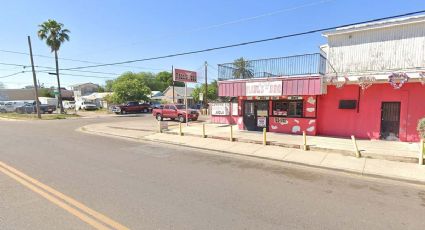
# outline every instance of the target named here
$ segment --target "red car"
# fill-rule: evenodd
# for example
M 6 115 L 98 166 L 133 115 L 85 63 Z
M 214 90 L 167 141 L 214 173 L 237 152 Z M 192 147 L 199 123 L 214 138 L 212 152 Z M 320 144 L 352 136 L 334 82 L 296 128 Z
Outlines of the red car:
M 138 102 L 127 102 L 126 104 L 118 106 L 116 106 L 112 108 L 112 112 L 113 112 L 117 114 L 136 113 L 140 112 L 145 113 L 147 113 L 152 110 L 150 104 L 141 104 Z
M 165 118 L 169 118 L 172 120 L 178 119 L 179 122 L 186 122 L 186 106 L 182 104 L 164 104 L 166 105 L 162 105 L 160 108 L 154 109 L 153 108 L 152 115 L 155 116 L 158 121 L 162 121 Z M 199 115 L 198 110 L 188 109 L 188 119 L 192 121 L 196 121 L 198 119 Z

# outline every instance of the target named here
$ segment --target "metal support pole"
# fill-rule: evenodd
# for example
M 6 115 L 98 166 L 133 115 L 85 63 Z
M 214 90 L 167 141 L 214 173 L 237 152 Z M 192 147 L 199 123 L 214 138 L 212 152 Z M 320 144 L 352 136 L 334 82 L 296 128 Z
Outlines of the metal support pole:
M 183 136 L 182 128 L 182 124 L 180 121 L 179 126 L 179 135 L 182 136 Z
M 205 138 L 206 138 L 205 124 L 204 122 L 202 125 L 202 137 Z
M 353 134 L 351 137 L 353 143 L 355 154 L 355 155 L 357 158 L 361 157 L 360 151 L 359 151 L 355 136 Z
M 159 133 L 162 133 L 160 122 L 159 120 L 158 122 L 158 127 Z
M 267 145 L 267 136 L 266 138 L 267 129 L 265 128 L 263 128 L 263 145 Z
M 188 107 L 187 92 L 187 82 L 185 82 L 185 100 L 184 98 L 185 102 L 186 114 L 185 113 L 186 117 L 186 126 L 190 125 L 189 124 L 188 113 Z
M 233 134 L 233 127 L 234 126 L 230 125 L 230 138 L 229 139 L 232 143 L 234 141 Z
M 208 64 L 206 60 L 205 63 L 205 89 L 204 104 L 204 108 L 208 108 L 208 82 L 207 78 L 208 80 L 207 76 L 208 72 L 207 70 Z
M 425 139 L 421 139 L 420 144 L 419 161 L 419 165 L 423 165 L 424 164 L 425 148 Z
M 306 133 L 307 132 L 303 131 L 303 142 L 302 149 L 305 151 L 307 151 L 307 142 Z

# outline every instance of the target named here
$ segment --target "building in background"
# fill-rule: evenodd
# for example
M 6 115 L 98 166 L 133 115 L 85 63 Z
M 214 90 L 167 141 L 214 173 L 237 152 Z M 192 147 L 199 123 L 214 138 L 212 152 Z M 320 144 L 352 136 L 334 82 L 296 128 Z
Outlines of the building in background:
M 219 96 L 230 98 L 231 102 L 211 104 L 213 122 L 238 124 L 239 128 L 250 130 L 261 130 L 265 128 L 271 132 L 280 132 L 294 134 L 305 132 L 310 135 L 318 135 L 347 137 L 354 135 L 359 138 L 409 141 L 414 142 L 420 140 L 415 127 L 419 119 L 425 116 L 425 16 L 416 16 L 340 28 L 323 34 L 329 43 L 321 47 L 321 53 L 248 61 L 243 66 L 232 63 L 219 65 Z
M 81 96 L 86 96 L 91 94 L 94 93 L 98 92 L 100 86 L 98 84 L 90 83 L 80 83 L 82 84 L 77 84 L 70 86 L 72 91 L 76 92 L 80 92 L 77 94 Z
M 157 94 L 151 97 L 152 100 L 163 101 L 161 102 L 168 103 L 173 103 L 173 87 L 169 86 L 162 94 Z M 174 86 L 174 96 L 175 103 L 180 104 L 184 104 L 185 91 L 185 87 L 180 87 Z M 192 95 L 194 88 L 188 87 L 187 88 L 187 95 L 188 105 L 190 106 L 194 105 L 194 101 Z

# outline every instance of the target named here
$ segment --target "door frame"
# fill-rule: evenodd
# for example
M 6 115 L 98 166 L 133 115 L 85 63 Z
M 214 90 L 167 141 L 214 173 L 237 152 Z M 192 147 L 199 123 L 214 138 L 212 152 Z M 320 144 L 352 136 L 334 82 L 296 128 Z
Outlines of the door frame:
M 400 138 L 401 118 L 401 102 L 399 101 L 382 101 L 381 104 L 381 109 L 380 126 L 380 139 L 386 139 L 387 137 L 388 136 L 384 137 L 383 128 L 384 128 L 383 124 L 384 120 L 383 118 L 384 112 L 384 104 L 397 104 L 398 106 L 398 122 L 397 127 L 398 125 L 396 136 L 399 140 Z
M 247 116 L 245 112 L 246 103 L 250 103 L 250 102 L 254 103 L 254 112 L 255 126 L 255 131 L 262 131 L 264 129 L 262 128 L 266 128 L 267 132 L 269 129 L 270 109 L 270 105 L 269 100 L 244 100 L 243 103 L 243 123 L 246 129 L 248 130 L 247 126 L 245 124 L 247 123 L 245 123 Z M 267 112 L 266 123 L 266 127 L 259 127 L 257 125 L 258 114 L 257 113 L 258 108 L 256 104 L 262 102 L 266 104 L 267 106 Z M 253 131 L 254 131 L 254 130 L 250 130 Z

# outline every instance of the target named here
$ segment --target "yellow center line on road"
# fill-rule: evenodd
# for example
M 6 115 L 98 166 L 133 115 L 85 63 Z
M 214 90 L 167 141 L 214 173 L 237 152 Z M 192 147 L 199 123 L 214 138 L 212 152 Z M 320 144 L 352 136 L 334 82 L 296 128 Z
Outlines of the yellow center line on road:
M 106 225 L 118 230 L 129 230 L 129 228 L 124 226 L 119 223 L 79 202 L 72 198 L 67 196 L 52 188 L 40 182 L 35 179 L 30 177 L 14 168 L 0 161 L 0 171 L 12 178 L 26 187 L 67 211 L 80 219 L 93 227 L 97 229 L 111 229 L 104 226 Z M 62 202 L 64 201 L 68 203 Z M 59 200 L 62 199 L 63 201 Z

